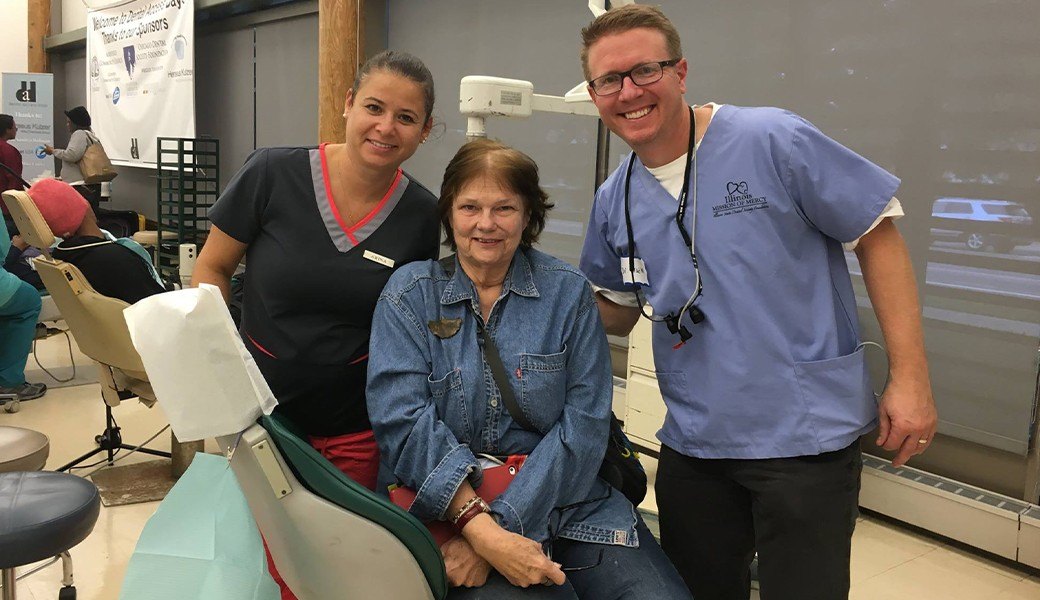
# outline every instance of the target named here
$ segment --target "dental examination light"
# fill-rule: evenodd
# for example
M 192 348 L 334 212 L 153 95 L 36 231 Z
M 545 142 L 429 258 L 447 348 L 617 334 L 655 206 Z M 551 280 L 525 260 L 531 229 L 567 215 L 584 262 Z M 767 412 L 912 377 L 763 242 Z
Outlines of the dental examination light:
M 460 85 L 460 113 L 468 118 L 467 139 L 486 137 L 486 117 L 499 117 L 522 118 L 530 117 L 534 111 L 570 114 L 598 117 L 598 113 L 588 93 L 586 83 L 582 82 L 562 96 L 535 94 L 533 84 L 528 81 L 487 76 L 467 76 L 462 78 Z

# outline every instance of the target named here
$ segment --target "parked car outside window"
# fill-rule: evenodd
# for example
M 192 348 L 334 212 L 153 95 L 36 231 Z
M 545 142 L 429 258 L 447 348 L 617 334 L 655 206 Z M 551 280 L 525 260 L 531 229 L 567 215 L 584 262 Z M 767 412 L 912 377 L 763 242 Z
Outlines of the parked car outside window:
M 1034 241 L 1033 218 L 1021 204 L 1009 201 L 984 199 L 950 198 L 939 198 L 934 202 L 932 212 L 931 235 L 932 242 L 941 241 L 961 241 L 971 250 L 984 251 L 991 249 L 996 252 L 1006 253 L 1021 245 L 1027 245 Z

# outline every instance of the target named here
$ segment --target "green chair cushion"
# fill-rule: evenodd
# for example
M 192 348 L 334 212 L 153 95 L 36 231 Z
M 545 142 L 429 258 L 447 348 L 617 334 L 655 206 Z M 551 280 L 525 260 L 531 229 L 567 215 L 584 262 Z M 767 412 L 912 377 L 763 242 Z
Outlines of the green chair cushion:
M 303 434 L 291 421 L 276 413 L 269 416 L 261 417 L 260 424 L 270 435 L 297 478 L 307 489 L 328 501 L 369 520 L 386 529 L 402 542 L 415 558 L 426 579 L 435 598 L 442 600 L 446 597 L 448 589 L 444 565 L 440 551 L 426 527 L 411 515 L 348 477 L 322 456 L 306 441 Z

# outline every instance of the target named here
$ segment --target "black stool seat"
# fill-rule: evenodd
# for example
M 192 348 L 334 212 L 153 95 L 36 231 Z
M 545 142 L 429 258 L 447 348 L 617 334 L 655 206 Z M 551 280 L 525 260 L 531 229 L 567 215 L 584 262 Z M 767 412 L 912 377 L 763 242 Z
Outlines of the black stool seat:
M 100 497 L 97 488 L 90 482 L 82 478 L 62 473 L 46 472 L 15 472 L 0 474 L 0 570 L 28 564 L 56 556 L 84 540 L 91 532 L 99 515 Z

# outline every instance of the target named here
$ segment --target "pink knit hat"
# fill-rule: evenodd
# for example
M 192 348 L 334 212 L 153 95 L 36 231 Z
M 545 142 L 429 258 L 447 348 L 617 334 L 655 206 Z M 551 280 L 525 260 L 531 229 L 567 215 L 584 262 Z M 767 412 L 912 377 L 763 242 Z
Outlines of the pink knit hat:
M 37 180 L 27 191 L 54 235 L 63 238 L 71 236 L 80 226 L 90 206 L 86 199 L 67 183 L 52 178 Z

